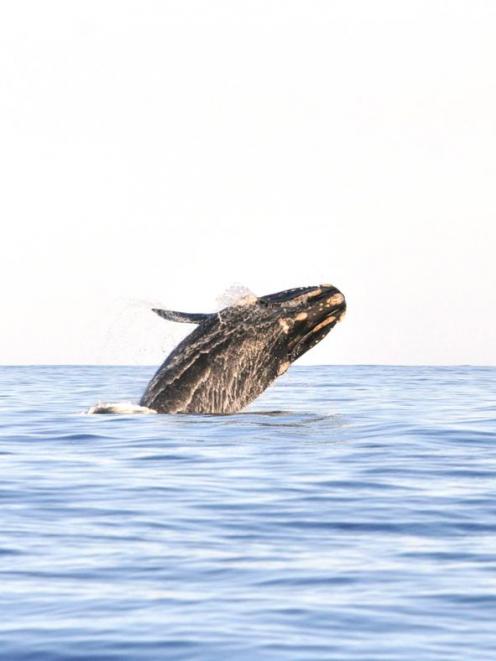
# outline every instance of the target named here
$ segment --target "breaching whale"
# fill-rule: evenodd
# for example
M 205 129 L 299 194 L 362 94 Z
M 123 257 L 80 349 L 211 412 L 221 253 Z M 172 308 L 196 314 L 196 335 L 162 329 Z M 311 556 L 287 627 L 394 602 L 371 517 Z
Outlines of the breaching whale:
M 332 284 L 292 289 L 260 297 L 252 295 L 245 296 L 233 305 L 212 314 L 187 313 L 158 309 L 152 310 L 165 319 L 178 322 L 197 324 L 196 328 L 171 352 L 149 383 L 140 401 L 140 406 L 162 413 L 183 413 L 226 414 L 240 411 L 260 394 L 297 359 L 323 339 L 341 318 L 346 310 L 345 297 Z

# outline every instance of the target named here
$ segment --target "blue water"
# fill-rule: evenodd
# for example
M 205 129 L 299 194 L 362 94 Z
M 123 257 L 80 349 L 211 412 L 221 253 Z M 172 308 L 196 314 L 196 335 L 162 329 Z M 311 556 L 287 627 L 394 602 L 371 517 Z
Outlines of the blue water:
M 496 368 L 362 367 L 294 367 L 243 414 L 228 416 L 85 416 L 80 413 L 98 401 L 137 400 L 154 368 L 88 367 L 0 367 L 0 659 L 54 661 L 76 659 L 298 659 L 427 661 L 496 659 Z

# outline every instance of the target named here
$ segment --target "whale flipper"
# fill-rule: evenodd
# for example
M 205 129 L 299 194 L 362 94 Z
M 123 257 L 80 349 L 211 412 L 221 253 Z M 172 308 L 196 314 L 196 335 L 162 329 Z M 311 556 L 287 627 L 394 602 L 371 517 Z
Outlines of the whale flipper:
M 176 311 L 152 308 L 154 309 L 151 310 L 161 317 L 167 320 L 181 323 L 185 323 L 200 324 L 205 321 L 213 315 L 208 314 L 198 313 L 185 313 Z

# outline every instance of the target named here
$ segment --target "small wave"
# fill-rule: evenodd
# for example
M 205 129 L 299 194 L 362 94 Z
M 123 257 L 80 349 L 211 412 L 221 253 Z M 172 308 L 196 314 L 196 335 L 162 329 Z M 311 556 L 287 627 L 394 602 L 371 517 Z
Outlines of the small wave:
M 85 412 L 86 415 L 103 414 L 119 414 L 123 415 L 134 414 L 156 414 L 156 411 L 147 407 L 134 404 L 130 402 L 122 402 L 120 403 L 99 403 L 89 408 L 89 410 Z

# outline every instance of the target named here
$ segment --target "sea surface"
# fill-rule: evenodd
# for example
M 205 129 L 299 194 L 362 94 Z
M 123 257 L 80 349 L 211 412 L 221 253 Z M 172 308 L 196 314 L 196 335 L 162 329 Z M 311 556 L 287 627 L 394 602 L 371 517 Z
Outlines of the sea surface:
M 496 368 L 452 367 L 293 367 L 243 414 L 224 416 L 122 415 L 83 415 L 97 401 L 138 401 L 154 367 L 0 367 L 0 659 L 7 661 L 222 659 L 410 661 L 496 660 Z

